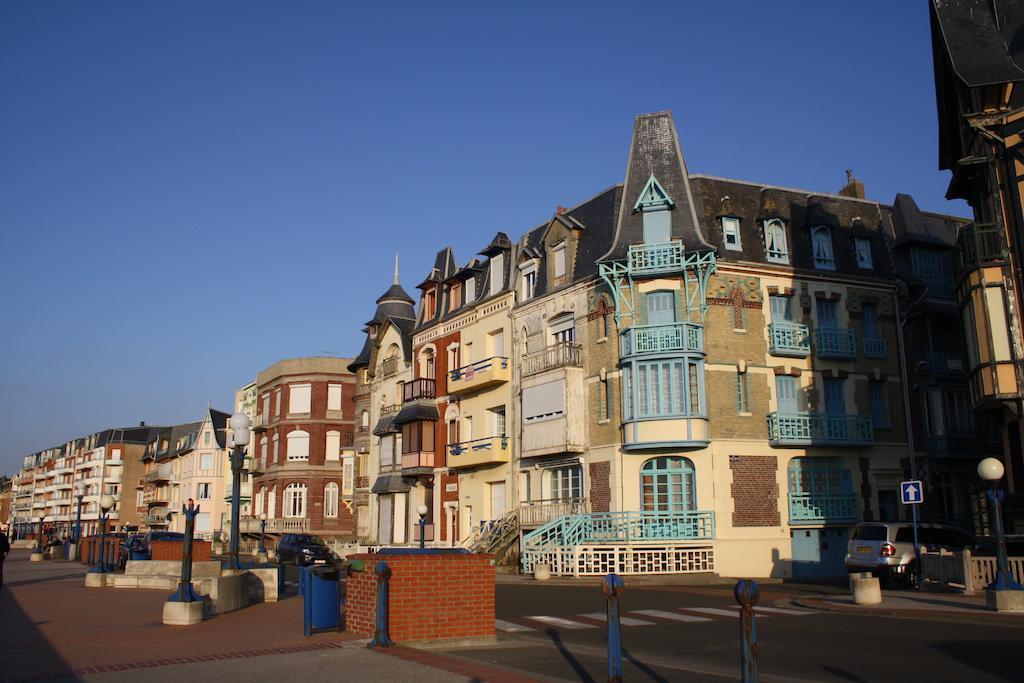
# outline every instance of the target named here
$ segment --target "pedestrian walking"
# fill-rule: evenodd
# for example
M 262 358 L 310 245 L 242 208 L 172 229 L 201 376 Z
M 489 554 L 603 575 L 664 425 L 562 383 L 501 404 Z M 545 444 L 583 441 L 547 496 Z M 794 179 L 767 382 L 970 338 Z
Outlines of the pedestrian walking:
M 0 531 L 0 588 L 3 588 L 3 571 L 4 561 L 11 548 L 10 543 L 6 534 L 1 528 Z

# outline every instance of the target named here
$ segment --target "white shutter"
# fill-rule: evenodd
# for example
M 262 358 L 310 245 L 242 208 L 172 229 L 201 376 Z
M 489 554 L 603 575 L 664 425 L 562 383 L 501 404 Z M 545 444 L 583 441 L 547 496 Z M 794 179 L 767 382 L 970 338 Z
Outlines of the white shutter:
M 341 433 L 333 430 L 326 433 L 326 451 L 325 460 L 329 462 L 333 461 L 337 461 L 340 459 Z
M 327 410 L 332 411 L 342 411 L 342 386 L 339 384 L 328 384 L 328 395 Z
M 565 380 L 563 379 L 523 389 L 523 410 L 524 420 L 528 422 L 561 416 L 564 412 Z
M 307 384 L 301 385 L 291 385 L 289 389 L 289 414 L 310 413 L 311 397 L 311 385 Z

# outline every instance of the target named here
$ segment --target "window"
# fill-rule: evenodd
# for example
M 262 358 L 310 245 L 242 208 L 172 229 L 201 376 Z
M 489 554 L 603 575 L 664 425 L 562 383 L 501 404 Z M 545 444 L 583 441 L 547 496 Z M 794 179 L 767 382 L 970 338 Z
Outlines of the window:
M 392 468 L 396 463 L 396 454 L 395 452 L 396 442 L 394 434 L 385 434 L 380 437 L 380 455 L 379 459 L 381 471 L 386 471 Z
M 270 416 L 270 393 L 262 395 L 262 413 L 265 419 Z
M 287 435 L 287 461 L 309 460 L 309 433 L 300 429 L 291 431 Z
M 489 357 L 505 357 L 504 335 L 504 331 L 499 329 L 491 332 L 488 335 Z
M 329 411 L 342 411 L 342 384 L 328 384 L 327 409 Z
M 212 496 L 211 493 L 211 482 L 201 482 L 197 484 L 196 494 L 197 492 L 196 498 L 199 500 L 210 500 Z
M 658 457 L 645 462 L 641 470 L 641 502 L 643 511 L 668 512 L 684 512 L 696 509 L 695 474 L 692 461 L 681 457 Z
M 832 247 L 832 239 L 830 229 L 824 226 L 820 226 L 812 229 L 811 233 L 812 241 L 812 247 L 814 259 L 814 266 L 819 269 L 831 270 L 835 270 L 835 264 Z
M 769 298 L 772 322 L 792 322 L 792 312 L 791 297 L 774 295 L 770 295 Z
M 738 413 L 750 413 L 747 373 L 738 371 L 736 375 L 736 408 Z
M 599 420 L 609 420 L 611 411 L 610 381 L 606 378 L 599 381 L 597 393 L 597 412 Z
M 214 463 L 213 454 L 207 453 L 200 455 L 200 470 L 209 471 L 213 469 Z
M 874 428 L 889 428 L 889 419 L 886 402 L 886 386 L 884 381 L 869 381 L 869 394 L 871 410 L 872 423 Z
M 675 294 L 671 291 L 658 291 L 648 293 L 646 296 L 647 325 L 661 325 L 670 324 L 675 322 Z
M 464 298 L 466 304 L 472 303 L 475 299 L 475 289 L 476 279 L 471 277 L 465 281 L 464 292 Z
M 553 259 L 553 274 L 555 278 L 560 278 L 566 275 L 566 244 L 563 242 L 555 246 L 552 253 Z
M 533 298 L 535 293 L 537 276 L 536 267 L 536 263 L 532 263 L 522 268 L 521 296 L 523 300 L 528 300 Z
M 629 416 L 639 419 L 670 416 L 696 416 L 704 414 L 703 377 L 703 361 L 679 360 L 649 361 L 634 363 L 626 381 L 634 385 L 632 389 L 636 395 L 635 414 Z M 633 413 L 633 405 L 627 404 L 627 414 Z
M 409 422 L 402 425 L 402 453 L 434 452 L 434 428 L 435 422 L 426 420 Z
M 436 312 L 436 289 L 430 289 L 424 293 L 424 303 L 425 319 L 429 320 L 433 318 Z
M 473 434 L 473 417 L 470 415 L 468 415 L 463 418 L 463 436 L 462 434 L 463 441 L 472 441 L 474 437 Z
M 360 417 L 360 425 L 362 430 L 365 431 L 369 428 L 369 411 L 363 410 Z
M 765 222 L 765 239 L 767 260 L 772 263 L 789 264 L 789 256 L 784 224 L 779 220 L 776 219 Z
M 871 246 L 871 242 L 869 238 L 865 237 L 854 237 L 854 244 L 858 268 L 873 269 Z
M 642 215 L 642 226 L 644 242 L 649 244 L 664 243 L 670 241 L 671 225 L 671 212 L 667 210 L 659 210 L 657 211 L 645 211 Z
M 562 417 L 564 413 L 565 379 L 558 380 L 524 388 L 522 392 L 523 418 L 526 423 L 535 422 Z
M 582 498 L 582 465 L 571 465 L 548 470 L 547 474 L 549 483 L 548 496 L 550 500 L 569 500 Z
M 853 491 L 851 473 L 843 464 L 842 459 L 817 456 L 813 457 L 794 457 L 788 467 L 789 496 L 817 496 L 822 497 L 850 495 Z
M 341 444 L 341 435 L 339 431 L 334 430 L 326 431 L 325 444 L 325 460 L 328 462 L 336 462 L 340 460 Z
M 447 363 L 449 371 L 453 369 L 457 369 L 460 367 L 459 362 L 459 348 L 458 344 L 453 344 L 448 347 L 447 352 L 448 354 Z
M 455 311 L 460 307 L 461 303 L 460 297 L 461 293 L 461 288 L 459 283 L 453 283 L 449 288 L 448 296 L 449 300 L 449 311 Z
M 344 457 L 343 470 L 342 494 L 346 496 L 351 496 L 353 491 L 354 475 L 354 465 L 352 456 L 348 456 Z
M 506 413 L 505 406 L 500 406 L 500 407 L 489 409 L 492 424 L 491 425 L 491 436 L 506 436 Z
M 778 375 L 776 378 L 776 400 L 778 413 L 785 415 L 791 415 L 799 412 L 799 406 L 797 396 L 797 381 L 795 377 L 783 375 Z
M 289 386 L 289 414 L 303 414 L 310 413 L 311 397 L 311 384 L 300 384 Z
M 338 517 L 338 511 L 339 489 L 337 483 L 331 482 L 324 486 L 324 499 L 323 503 L 324 517 L 333 518 Z
M 496 294 L 502 290 L 504 285 L 504 274 L 503 253 L 498 253 L 491 258 L 489 262 L 490 295 Z
M 279 435 L 274 433 L 272 444 L 272 462 L 278 462 L 279 442 Z
M 549 324 L 553 343 L 571 343 L 575 341 L 575 317 L 571 314 L 561 315 L 551 320 Z
M 877 306 L 873 303 L 864 303 L 862 307 L 863 317 L 863 334 L 865 339 L 874 340 L 879 339 L 879 335 L 877 321 Z
M 723 235 L 724 246 L 727 250 L 742 251 L 740 232 L 740 222 L 738 218 L 726 216 L 720 218 Z
M 307 485 L 298 483 L 292 483 L 287 486 L 284 491 L 284 516 L 287 518 L 303 518 L 306 514 Z
M 274 415 L 280 416 L 281 412 L 281 389 L 277 389 L 274 393 Z
M 832 378 L 824 379 L 825 397 L 825 411 L 828 415 L 835 416 L 842 416 L 846 414 L 845 401 L 845 380 Z
M 823 328 L 832 329 L 838 328 L 837 309 L 835 301 L 823 299 L 817 299 L 816 302 L 818 321 L 818 325 Z
M 211 433 L 207 431 L 205 432 L 204 433 L 204 445 L 209 446 L 211 442 Z
M 211 530 L 211 517 L 209 512 L 200 512 L 196 514 L 195 521 L 195 533 L 209 533 Z
M 457 420 L 450 420 L 447 424 L 447 443 L 450 445 L 458 443 L 458 437 Z

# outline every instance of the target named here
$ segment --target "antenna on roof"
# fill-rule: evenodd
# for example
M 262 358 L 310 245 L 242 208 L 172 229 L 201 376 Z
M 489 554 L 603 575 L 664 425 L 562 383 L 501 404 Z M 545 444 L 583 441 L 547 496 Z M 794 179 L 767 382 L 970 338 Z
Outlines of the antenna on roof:
M 394 272 L 393 285 L 399 285 L 399 273 L 398 258 L 398 254 L 396 251 L 395 256 L 395 261 Z

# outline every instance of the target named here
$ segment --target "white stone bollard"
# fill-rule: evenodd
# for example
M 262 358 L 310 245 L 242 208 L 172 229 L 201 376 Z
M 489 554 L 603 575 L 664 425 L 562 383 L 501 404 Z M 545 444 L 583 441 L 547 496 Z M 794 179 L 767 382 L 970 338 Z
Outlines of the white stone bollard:
M 551 572 L 549 564 L 536 564 L 534 567 L 534 579 L 540 581 L 545 581 L 551 579 Z
M 862 605 L 871 605 L 880 604 L 882 600 L 881 591 L 878 578 L 873 577 L 867 578 L 856 578 L 851 581 L 852 585 L 853 597 L 855 604 Z

